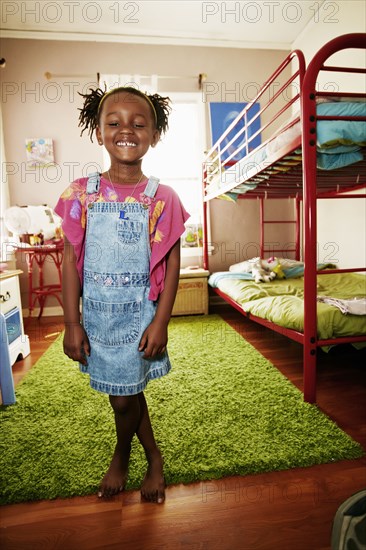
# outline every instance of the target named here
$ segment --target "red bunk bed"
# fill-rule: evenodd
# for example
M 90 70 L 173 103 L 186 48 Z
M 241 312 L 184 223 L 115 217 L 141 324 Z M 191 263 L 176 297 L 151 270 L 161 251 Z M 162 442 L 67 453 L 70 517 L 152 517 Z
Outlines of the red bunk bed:
M 317 348 L 346 343 L 358 344 L 366 341 L 366 317 L 360 314 L 357 327 L 351 335 L 348 328 L 343 335 L 325 336 L 318 333 L 318 303 L 317 286 L 319 277 L 337 276 L 358 277 L 356 287 L 365 293 L 365 275 L 352 273 L 366 271 L 364 266 L 346 269 L 325 269 L 317 263 L 317 200 L 323 198 L 366 198 L 366 193 L 354 192 L 366 188 L 366 122 L 365 109 L 366 94 L 351 91 L 321 92 L 315 89 L 320 70 L 341 73 L 366 74 L 366 69 L 325 65 L 326 61 L 336 52 L 350 48 L 365 49 L 366 35 L 357 33 L 341 36 L 329 42 L 319 50 L 305 71 L 304 57 L 301 51 L 292 52 L 265 83 L 255 97 L 225 131 L 207 154 L 203 166 L 204 226 L 204 267 L 209 270 L 208 203 L 215 198 L 225 198 L 230 200 L 254 198 L 260 200 L 261 241 L 260 246 L 260 257 L 265 259 L 265 231 L 264 202 L 268 199 L 291 198 L 295 201 L 296 231 L 295 245 L 292 251 L 296 260 L 300 261 L 301 240 L 303 251 L 303 281 L 302 330 L 287 326 L 252 313 L 250 307 L 226 291 L 219 288 L 220 273 L 211 275 L 209 281 L 218 295 L 250 319 L 303 344 L 304 400 L 316 403 L 316 364 Z M 251 143 L 258 134 L 265 135 L 280 122 L 283 115 L 288 116 L 298 103 L 301 110 L 278 128 L 252 152 Z M 274 115 L 268 116 L 276 100 L 287 91 L 293 88 L 296 81 L 298 91 L 282 106 L 276 107 Z M 347 121 L 356 132 L 356 137 L 342 134 L 339 141 L 333 133 Z M 282 76 L 286 80 L 269 100 L 263 100 L 270 89 Z M 258 116 L 266 120 L 256 132 L 248 131 Z M 252 108 L 255 103 L 260 103 L 259 111 L 254 114 Z M 322 121 L 334 121 L 332 125 L 322 125 Z M 275 250 L 276 256 L 288 251 Z M 234 272 L 229 272 L 228 278 L 235 278 Z M 236 160 L 243 150 L 246 155 Z M 292 76 L 286 76 L 291 66 Z M 242 289 L 236 294 L 245 295 Z M 359 316 L 346 315 L 350 318 Z

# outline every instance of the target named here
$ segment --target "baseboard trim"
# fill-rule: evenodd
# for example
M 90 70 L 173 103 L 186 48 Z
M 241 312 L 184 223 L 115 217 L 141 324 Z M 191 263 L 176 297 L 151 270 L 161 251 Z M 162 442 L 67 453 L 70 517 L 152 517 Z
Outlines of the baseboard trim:
M 44 317 L 63 316 L 63 310 L 61 306 L 54 306 L 50 307 L 45 307 L 43 310 L 42 317 Z M 38 316 L 40 312 L 40 308 L 35 308 L 32 312 L 32 317 L 38 317 Z M 29 311 L 28 309 L 24 309 L 22 310 L 23 316 L 23 318 L 28 318 L 29 316 Z

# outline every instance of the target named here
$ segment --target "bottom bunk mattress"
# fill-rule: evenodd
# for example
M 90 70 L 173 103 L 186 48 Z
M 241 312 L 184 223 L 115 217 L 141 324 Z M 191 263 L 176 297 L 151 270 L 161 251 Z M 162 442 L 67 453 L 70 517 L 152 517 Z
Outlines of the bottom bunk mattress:
M 243 311 L 272 322 L 280 326 L 302 332 L 304 328 L 304 278 L 278 279 L 265 283 L 240 278 L 240 274 L 231 272 L 220 272 L 211 275 L 208 282 L 213 287 L 218 289 L 241 306 Z M 341 337 L 366 335 L 366 276 L 362 274 L 346 273 L 328 274 L 324 273 L 317 276 L 317 291 L 318 295 L 317 314 L 318 339 L 328 339 Z M 333 303 L 327 303 L 333 299 Z

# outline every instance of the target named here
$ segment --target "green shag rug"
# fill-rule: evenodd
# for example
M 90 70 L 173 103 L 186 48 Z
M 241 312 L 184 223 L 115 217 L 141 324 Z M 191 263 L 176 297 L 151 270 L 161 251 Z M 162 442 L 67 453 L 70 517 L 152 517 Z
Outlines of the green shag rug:
M 150 383 L 145 393 L 156 437 L 165 458 L 165 475 L 167 484 L 215 479 L 230 475 L 242 475 L 286 469 L 361 457 L 363 449 L 315 407 L 304 402 L 302 394 L 272 365 L 217 315 L 173 318 L 170 324 L 169 351 L 173 367 L 170 375 Z M 63 355 L 61 336 L 51 346 L 16 389 L 17 404 L 0 409 L 1 425 L 0 460 L 2 504 L 94 493 L 109 464 L 115 445 L 114 421 L 108 397 L 91 389 L 87 376 L 80 373 L 76 364 Z M 146 461 L 139 442 L 134 438 L 127 489 L 138 488 L 146 470 Z

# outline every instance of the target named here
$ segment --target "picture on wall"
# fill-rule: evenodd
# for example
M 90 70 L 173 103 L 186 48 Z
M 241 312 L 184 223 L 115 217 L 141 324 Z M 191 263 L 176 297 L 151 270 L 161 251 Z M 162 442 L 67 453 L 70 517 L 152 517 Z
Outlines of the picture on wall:
M 240 130 L 244 130 L 234 141 L 222 155 L 222 160 L 226 159 L 239 147 L 243 144 L 243 148 L 235 155 L 230 160 L 235 161 L 239 160 L 247 155 L 245 144 L 245 140 L 251 138 L 261 127 L 259 115 L 252 123 L 250 122 L 260 109 L 260 103 L 254 103 L 247 112 L 247 121 L 248 125 L 245 131 L 245 126 L 244 117 L 236 126 L 233 130 L 231 130 L 222 143 L 222 147 L 226 146 Z M 223 133 L 247 105 L 247 103 L 217 102 L 213 102 L 209 104 L 210 110 L 210 117 L 212 141 L 213 146 Z M 248 144 L 248 152 L 254 150 L 257 146 L 261 144 L 261 136 L 260 133 Z
M 27 164 L 27 168 L 35 168 L 48 166 L 54 164 L 53 140 L 50 138 L 26 138 L 25 143 Z

